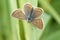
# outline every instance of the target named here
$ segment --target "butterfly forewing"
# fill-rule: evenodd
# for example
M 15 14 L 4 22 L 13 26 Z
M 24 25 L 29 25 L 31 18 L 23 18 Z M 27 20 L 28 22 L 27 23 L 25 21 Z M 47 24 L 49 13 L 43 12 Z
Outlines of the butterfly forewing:
M 43 24 L 42 19 L 34 19 L 32 22 L 32 24 L 39 28 L 40 29 L 44 28 L 43 27 Z
M 12 15 L 12 16 L 17 18 L 20 19 L 26 19 L 26 17 L 22 11 L 20 10 L 15 10 Z
M 39 16 L 43 13 L 43 9 L 41 8 L 35 8 L 34 11 L 34 15 L 33 15 L 35 18 Z
M 32 8 L 31 4 L 25 4 L 24 7 L 24 11 L 26 15 L 30 14 L 30 13 L 32 9 Z

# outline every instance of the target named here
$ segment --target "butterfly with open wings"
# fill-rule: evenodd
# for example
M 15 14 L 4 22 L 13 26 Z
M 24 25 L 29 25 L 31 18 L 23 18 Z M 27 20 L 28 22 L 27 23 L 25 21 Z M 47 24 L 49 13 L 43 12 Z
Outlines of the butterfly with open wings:
M 24 7 L 24 12 L 23 12 L 20 10 L 19 9 L 14 11 L 12 14 L 12 16 L 18 18 L 19 19 L 26 20 L 30 23 L 31 23 L 40 29 L 44 28 L 43 27 L 43 24 L 42 19 L 37 18 L 40 16 L 41 16 L 42 12 L 43 14 L 43 9 L 38 7 L 39 8 L 33 8 L 31 4 L 25 4 Z M 24 13 L 25 13 L 25 14 L 24 15 Z

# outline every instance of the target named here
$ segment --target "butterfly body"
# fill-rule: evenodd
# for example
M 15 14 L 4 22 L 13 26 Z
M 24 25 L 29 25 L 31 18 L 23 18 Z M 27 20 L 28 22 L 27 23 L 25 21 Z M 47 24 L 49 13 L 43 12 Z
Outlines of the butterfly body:
M 28 13 L 27 18 L 28 22 L 32 22 L 34 18 L 33 13 L 34 15 L 33 11 L 33 7 L 30 13 Z
M 30 4 L 26 4 L 25 6 L 24 4 L 24 10 L 25 14 L 20 10 L 15 10 L 12 15 L 12 16 L 17 18 L 20 19 L 26 20 L 30 23 L 31 23 L 37 27 L 41 29 L 43 28 L 43 24 L 42 19 L 37 18 L 39 19 L 35 19 L 42 14 L 43 10 L 40 8 L 36 8 L 34 9 Z

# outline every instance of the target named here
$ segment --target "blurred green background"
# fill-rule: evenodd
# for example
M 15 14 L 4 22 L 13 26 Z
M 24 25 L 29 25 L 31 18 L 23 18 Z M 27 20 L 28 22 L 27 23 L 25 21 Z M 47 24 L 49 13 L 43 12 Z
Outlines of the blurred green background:
M 0 0 L 0 40 L 60 40 L 60 0 Z M 12 12 L 16 9 L 23 9 L 23 5 L 26 3 L 30 3 L 33 5 L 31 6 L 40 7 L 44 9 L 44 12 L 42 16 L 41 17 L 43 20 L 43 27 L 44 25 L 43 29 L 39 29 L 33 26 L 32 24 L 28 23 L 25 21 L 14 18 L 11 16 Z

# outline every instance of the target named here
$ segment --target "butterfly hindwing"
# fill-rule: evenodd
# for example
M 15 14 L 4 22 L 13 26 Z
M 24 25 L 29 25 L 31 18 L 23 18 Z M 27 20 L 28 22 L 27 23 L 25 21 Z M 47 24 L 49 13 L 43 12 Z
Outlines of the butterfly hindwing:
M 35 8 L 34 11 L 34 16 L 33 14 L 34 18 L 35 18 L 39 16 L 43 13 L 43 9 L 41 8 Z
M 37 28 L 42 29 L 43 28 L 43 24 L 42 19 L 34 19 L 32 22 L 32 24 L 36 26 Z
M 22 11 L 20 10 L 15 10 L 12 15 L 12 16 L 17 18 L 20 19 L 26 19 L 26 17 Z

